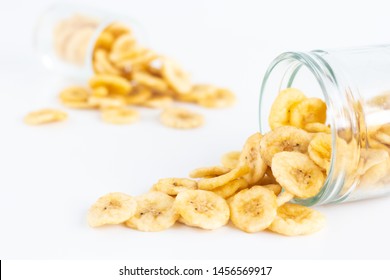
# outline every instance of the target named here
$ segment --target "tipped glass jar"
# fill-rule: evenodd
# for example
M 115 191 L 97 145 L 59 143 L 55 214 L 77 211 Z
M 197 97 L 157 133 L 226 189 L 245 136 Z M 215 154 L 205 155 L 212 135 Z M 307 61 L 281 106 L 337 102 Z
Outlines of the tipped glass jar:
M 260 129 L 263 134 L 270 130 L 269 117 L 273 102 L 280 92 L 288 88 L 297 88 L 307 96 L 320 98 L 326 102 L 326 122 L 320 129 L 314 124 L 305 128 L 313 136 L 318 133 L 326 133 L 330 134 L 329 167 L 323 170 L 326 179 L 320 191 L 314 196 L 307 198 L 295 198 L 295 202 L 305 205 L 315 205 L 341 202 L 381 196 L 390 194 L 390 45 L 374 46 L 340 50 L 316 50 L 308 52 L 289 52 L 279 55 L 270 65 L 263 79 L 260 97 Z M 292 110 L 288 109 L 288 115 Z
M 78 5 L 62 4 L 56 4 L 47 10 L 39 19 L 35 29 L 33 41 L 34 47 L 44 66 L 53 71 L 59 72 L 61 74 L 81 79 L 89 78 L 93 73 L 106 72 L 116 74 L 117 70 L 107 63 L 108 52 L 114 41 L 121 35 L 128 34 L 129 40 L 123 44 L 130 44 L 143 39 L 145 36 L 138 23 L 125 17 L 89 7 L 87 8 Z

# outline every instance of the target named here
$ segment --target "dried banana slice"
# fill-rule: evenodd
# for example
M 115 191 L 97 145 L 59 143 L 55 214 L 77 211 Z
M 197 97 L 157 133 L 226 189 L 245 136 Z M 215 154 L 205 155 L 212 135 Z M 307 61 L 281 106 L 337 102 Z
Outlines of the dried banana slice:
M 137 205 L 136 213 L 125 222 L 126 226 L 142 231 L 150 232 L 161 231 L 173 226 L 179 217 L 179 215 L 175 208 L 173 207 L 175 199 L 165 193 L 153 191 L 140 196 L 136 197 Z
M 130 82 L 124 78 L 119 76 L 114 75 L 102 74 L 97 74 L 92 77 L 89 81 L 89 86 L 93 89 L 100 87 L 106 87 L 109 91 L 110 93 L 117 94 L 122 94 L 124 95 L 130 92 L 132 88 Z
M 192 226 L 212 230 L 224 226 L 229 220 L 230 214 L 229 207 L 225 199 L 210 191 L 196 190 L 188 190 L 190 191 L 180 192 L 177 196 L 174 205 L 181 217 L 182 217 L 181 221 L 190 226 Z
M 95 44 L 95 49 L 104 49 L 108 51 L 110 50 L 112 45 L 114 41 L 114 37 L 111 33 L 104 31 L 98 36 L 98 37 Z
M 303 100 L 291 108 L 290 115 L 290 125 L 300 128 L 305 128 L 306 125 L 310 123 L 320 123 L 324 124 L 326 120 L 326 113 L 327 107 L 324 101 L 318 98 L 308 98 Z
M 249 233 L 258 232 L 263 230 L 270 226 L 276 215 L 277 211 L 276 196 L 272 191 L 260 186 L 255 186 L 251 188 L 243 190 L 233 196 L 229 203 L 231 214 L 231 222 L 238 228 Z
M 277 203 L 278 207 L 279 207 L 283 205 L 288 202 L 294 198 L 294 195 L 286 191 L 284 191 L 284 192 L 280 194 L 277 198 Z
M 26 124 L 33 125 L 38 125 L 56 122 L 60 122 L 66 120 L 67 118 L 67 113 L 63 112 L 59 110 L 51 109 L 43 109 L 41 110 L 36 111 L 29 113 L 26 117 L 25 115 L 24 121 Z
M 323 214 L 317 211 L 304 206 L 288 203 L 287 203 L 278 208 L 277 215 L 272 223 L 268 229 L 274 232 L 284 235 L 289 236 L 293 236 L 304 235 L 313 233 L 317 232 L 322 229 L 325 225 L 326 220 Z
M 90 95 L 90 92 L 87 88 L 79 86 L 74 86 L 66 88 L 65 89 L 61 91 L 59 97 L 62 104 L 68 107 L 81 109 L 85 109 L 94 108 L 88 103 L 88 99 Z
M 282 152 L 275 155 L 273 158 L 271 167 L 274 175 L 278 183 L 287 191 L 300 198 L 308 198 L 316 195 L 320 190 L 324 183 L 325 179 L 321 170 L 307 155 L 296 152 Z
M 124 34 L 131 33 L 132 33 L 132 30 L 127 26 L 121 23 L 117 22 L 110 24 L 105 30 L 106 32 L 111 33 L 114 38 L 117 38 Z
M 135 38 L 134 37 L 131 33 L 125 33 L 117 38 L 112 45 L 111 51 L 111 55 L 114 54 L 121 54 L 125 53 L 129 51 L 135 46 L 136 42 Z
M 320 133 L 319 133 L 314 136 L 314 138 L 310 141 L 308 149 L 308 153 L 312 161 L 314 161 L 317 165 L 323 169 L 328 173 L 330 166 L 331 157 L 332 153 L 332 138 L 330 134 Z
M 288 88 L 281 91 L 276 98 L 271 108 L 268 121 L 271 128 L 272 129 L 282 126 L 290 125 L 290 112 L 293 107 L 301 102 L 306 99 L 305 95 L 299 90 L 294 88 Z
M 322 123 L 319 123 L 315 122 L 313 123 L 308 123 L 304 126 L 304 130 L 305 130 L 310 133 L 317 133 L 321 132 L 326 133 L 331 133 L 331 131 L 330 126 L 326 125 Z
M 146 88 L 141 86 L 136 86 L 138 87 L 133 88 L 132 92 L 127 96 L 125 98 L 126 103 L 129 105 L 140 105 L 144 103 L 151 98 L 152 94 L 151 90 L 147 89 Z
M 211 191 L 225 199 L 230 197 L 233 195 L 239 190 L 240 190 L 244 189 L 248 187 L 248 184 L 246 180 L 244 179 L 236 179 L 222 186 L 216 188 Z
M 192 86 L 190 78 L 188 74 L 179 66 L 173 61 L 169 59 L 165 58 L 163 60 L 161 72 L 162 77 L 164 78 L 172 89 L 177 93 L 181 95 L 183 95 L 188 94 L 191 90 Z
M 157 191 L 159 191 L 167 194 L 173 196 L 177 195 L 180 192 L 189 190 L 193 190 L 197 189 L 197 182 L 193 180 L 182 178 L 166 178 L 164 179 L 160 179 L 157 183 L 153 185 L 152 190 Z
M 263 187 L 274 192 L 275 195 L 277 196 L 281 193 L 282 189 L 282 187 L 278 184 L 268 184 L 264 185 L 260 185 Z
M 243 178 L 246 179 L 249 184 L 253 184 L 259 181 L 264 175 L 266 171 L 267 167 L 266 163 L 263 160 L 260 154 L 260 143 L 262 136 L 260 133 L 255 133 L 247 139 L 240 156 L 239 161 L 239 165 L 245 165 L 249 166 L 250 170 L 248 174 L 244 175 Z
M 383 125 L 382 125 L 377 131 L 374 135 L 374 136 L 376 139 L 377 140 L 383 144 L 388 145 L 390 145 L 390 123 L 388 123 Z
M 241 152 L 239 151 L 230 151 L 232 152 L 225 153 L 221 158 L 221 162 L 224 167 L 232 169 L 236 167 L 238 164 Z
M 367 104 L 372 105 L 370 106 L 378 107 L 382 109 L 386 110 L 390 109 L 390 91 L 386 91 L 375 97 L 367 101 Z
M 87 218 L 88 224 L 92 227 L 96 227 L 104 225 L 113 224 L 119 224 L 124 222 L 134 215 L 136 213 L 137 205 L 135 198 L 118 192 L 107 194 L 99 198 L 91 207 L 88 212 Z
M 386 160 L 379 163 L 373 166 L 366 171 L 360 178 L 360 183 L 359 187 L 366 186 L 364 187 L 372 186 L 377 183 L 388 175 L 390 170 L 390 159 L 389 156 Z
M 310 142 L 311 138 L 310 134 L 305 131 L 301 129 L 290 126 L 282 126 L 284 127 L 279 127 L 269 132 L 262 137 L 260 144 L 260 152 L 262 158 L 268 166 L 271 166 L 272 159 L 274 155 L 280 152 L 287 151 L 295 151 L 303 153 L 306 153 Z
M 141 104 L 143 106 L 151 108 L 160 108 L 162 109 L 167 108 L 171 106 L 173 102 L 173 98 L 169 96 L 155 96 L 150 98 Z
M 212 87 L 213 90 L 208 89 L 203 95 L 199 95 L 196 100 L 197 103 L 201 106 L 208 108 L 223 108 L 232 106 L 235 103 L 236 99 L 235 95 L 229 90 L 224 88 L 222 88 Z
M 172 108 L 167 108 L 161 113 L 160 118 L 161 123 L 169 127 L 181 129 L 187 129 L 196 128 L 202 126 L 204 122 L 203 116 L 199 114 L 183 108 L 171 107 Z
M 120 71 L 113 65 L 111 63 L 109 59 L 107 51 L 103 49 L 97 49 L 94 54 L 94 60 L 93 64 L 95 72 L 95 73 L 100 74 L 105 74 L 118 76 L 120 75 Z
M 250 170 L 249 166 L 245 165 L 244 165 L 236 167 L 227 173 L 213 178 L 207 178 L 201 179 L 198 183 L 198 187 L 199 189 L 208 190 L 212 190 L 218 187 L 220 187 L 248 173 Z
M 192 178 L 210 178 L 219 176 L 227 173 L 231 171 L 233 169 L 221 166 L 213 166 L 211 167 L 205 167 L 194 169 L 194 170 L 190 172 L 189 176 Z
M 117 124 L 131 124 L 139 120 L 139 114 L 137 110 L 126 108 L 107 108 L 102 110 L 101 115 L 103 121 L 108 123 Z
M 359 169 L 359 174 L 363 174 L 372 167 L 384 161 L 388 160 L 389 156 L 389 155 L 386 151 L 378 149 L 374 149 L 368 148 L 370 149 L 363 149 L 361 150 L 359 166 L 358 171 Z
M 142 85 L 159 92 L 164 92 L 168 91 L 168 84 L 162 79 L 158 77 L 156 77 L 145 72 L 135 72 L 132 77 L 138 84 Z
M 108 96 L 104 97 L 92 96 L 88 98 L 88 103 L 91 107 L 104 108 L 120 108 L 125 106 L 126 102 L 125 98 L 117 96 Z

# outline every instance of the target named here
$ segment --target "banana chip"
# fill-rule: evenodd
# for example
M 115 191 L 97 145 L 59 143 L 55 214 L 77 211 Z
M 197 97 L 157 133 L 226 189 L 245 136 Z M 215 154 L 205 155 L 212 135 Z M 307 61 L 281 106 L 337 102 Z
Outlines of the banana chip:
M 160 118 L 161 123 L 169 127 L 181 129 L 187 129 L 196 128 L 202 126 L 204 122 L 203 116 L 197 113 L 188 110 L 183 108 L 171 107 L 172 108 L 167 108 L 161 113 Z
M 161 73 L 163 77 L 167 82 L 172 89 L 177 93 L 183 95 L 188 94 L 191 90 L 192 86 L 189 75 L 180 68 L 176 63 L 169 59 L 165 58 L 163 61 L 162 66 Z
M 133 109 L 123 108 L 106 108 L 108 109 L 103 109 L 101 115 L 104 122 L 115 124 L 131 124 L 139 120 L 139 112 Z
M 182 218 L 181 221 L 187 225 L 210 230 L 224 226 L 229 221 L 230 213 L 228 204 L 223 198 L 209 191 L 197 190 L 188 190 L 190 191 L 180 192 L 177 196 L 175 202 L 175 207 Z
M 79 86 L 73 86 L 65 89 L 60 92 L 60 96 L 59 97 L 62 104 L 68 107 L 72 108 L 83 109 L 88 109 L 93 108 L 95 107 L 90 105 L 88 101 L 90 94 L 90 93 L 89 89 Z
M 229 89 L 213 87 L 206 90 L 204 94 L 199 95 L 196 99 L 197 104 L 207 108 L 223 108 L 232 106 L 235 102 L 236 100 L 235 96 Z M 199 88 L 197 91 L 200 92 Z
M 326 113 L 327 107 L 324 101 L 318 98 L 308 98 L 303 100 L 291 108 L 290 115 L 290 125 L 300 128 L 305 128 L 307 124 L 312 123 L 319 123 L 324 124 L 326 120 Z
M 305 130 L 310 133 L 317 133 L 321 132 L 326 133 L 331 133 L 331 130 L 329 126 L 322 123 L 319 123 L 316 122 L 312 123 L 308 123 L 304 126 L 304 130 Z
M 317 232 L 322 229 L 325 225 L 326 220 L 324 216 L 319 212 L 315 210 L 299 205 L 287 203 L 278 208 L 277 215 L 272 223 L 268 229 L 274 232 L 284 235 L 289 236 L 293 236 L 304 235 L 313 233 Z
M 291 88 L 287 88 L 279 93 L 274 102 L 271 108 L 268 121 L 271 128 L 272 129 L 282 126 L 290 125 L 290 112 L 293 107 L 301 102 L 306 99 L 305 95 L 297 89 Z
M 154 76 L 145 72 L 137 72 L 133 74 L 133 79 L 139 84 L 159 92 L 164 92 L 168 91 L 168 85 L 163 79 Z
M 172 196 L 176 196 L 179 192 L 190 190 L 194 190 L 197 189 L 197 182 L 193 180 L 182 178 L 166 178 L 164 179 L 160 179 L 157 183 L 153 185 L 152 190 L 162 192 Z
M 286 191 L 284 191 L 284 192 L 280 194 L 277 198 L 277 203 L 278 207 L 279 207 L 290 201 L 294 198 L 294 195 Z
M 136 213 L 137 205 L 136 200 L 132 197 L 122 193 L 117 192 L 115 193 L 110 193 L 99 198 L 91 207 L 88 212 L 87 218 L 88 224 L 92 227 L 96 227 L 104 225 L 113 224 L 119 224 L 124 222 L 134 215 Z
M 242 176 L 246 174 L 250 171 L 250 168 L 246 165 L 236 167 L 227 173 L 213 178 L 207 178 L 201 179 L 198 183 L 198 188 L 204 190 L 212 190 L 218 187 L 220 187 Z
M 231 213 L 231 220 L 236 227 L 248 233 L 258 232 L 263 230 L 270 226 L 276 215 L 277 211 L 276 196 L 272 191 L 260 186 L 255 186 L 249 189 L 243 190 L 238 193 L 229 201 L 229 205 Z
M 24 121 L 26 124 L 33 125 L 38 125 L 56 122 L 60 122 L 66 120 L 68 115 L 64 112 L 58 110 L 52 109 L 43 109 L 41 110 L 36 111 L 29 113 L 26 117 L 25 115 Z
M 275 195 L 277 196 L 281 193 L 282 189 L 282 187 L 278 184 L 267 184 L 263 185 L 260 185 L 263 187 L 274 192 Z
M 314 138 L 310 141 L 308 149 L 308 153 L 312 161 L 327 172 L 329 171 L 332 152 L 332 138 L 330 134 L 320 133 L 319 133 L 314 136 Z
M 175 208 L 173 207 L 175 199 L 165 193 L 153 191 L 140 196 L 136 197 L 137 205 L 136 211 L 134 215 L 128 219 L 125 223 L 126 226 L 142 231 L 150 232 L 161 231 L 173 226 L 179 217 L 179 215 Z
M 224 167 L 232 169 L 236 167 L 238 164 L 241 152 L 239 151 L 232 151 L 225 154 L 221 157 L 221 162 Z
M 221 166 L 214 166 L 210 167 L 205 167 L 194 169 L 194 170 L 190 172 L 189 176 L 192 178 L 210 178 L 215 177 L 226 174 L 232 170 L 233 169 Z
M 287 191 L 300 198 L 307 198 L 315 196 L 320 190 L 324 183 L 325 179 L 321 170 L 307 155 L 296 152 L 280 152 L 273 157 L 271 168 L 278 183 Z
M 103 49 L 99 49 L 95 51 L 94 56 L 94 64 L 93 62 L 94 69 L 97 74 L 106 74 L 110 75 L 119 76 L 120 75 L 120 71 L 113 65 L 111 63 L 109 59 L 107 51 Z
M 248 187 L 248 184 L 246 180 L 244 179 L 236 179 L 222 186 L 216 188 L 211 191 L 225 199 L 230 197 L 233 195 L 239 190 L 240 190 L 244 189 Z
M 119 76 L 114 75 L 102 74 L 96 74 L 98 75 L 94 75 L 89 81 L 89 84 L 92 89 L 103 86 L 104 87 L 106 87 L 109 91 L 111 93 L 123 94 L 124 95 L 130 92 L 132 87 L 130 83 L 124 78 Z
M 253 184 L 259 181 L 264 175 L 266 171 L 267 167 L 260 154 L 260 143 L 262 136 L 260 133 L 255 133 L 247 139 L 239 158 L 239 165 L 245 165 L 249 166 L 250 170 L 248 174 L 244 175 L 243 178 L 246 179 L 249 184 Z
M 285 151 L 294 151 L 304 153 L 306 153 L 310 142 L 311 138 L 310 134 L 305 131 L 301 129 L 290 126 L 284 126 L 276 128 L 276 129 L 265 134 L 261 140 L 260 145 L 260 152 L 262 158 L 268 166 L 271 166 L 272 160 L 275 154 Z

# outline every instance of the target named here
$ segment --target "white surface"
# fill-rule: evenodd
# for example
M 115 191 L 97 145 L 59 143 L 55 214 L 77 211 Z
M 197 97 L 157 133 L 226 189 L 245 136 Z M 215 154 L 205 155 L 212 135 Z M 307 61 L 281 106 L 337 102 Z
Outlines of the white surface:
M 206 114 L 207 122 L 203 128 L 189 131 L 178 131 L 163 127 L 157 122 L 158 111 L 142 110 L 142 121 L 132 126 L 115 126 L 102 123 L 96 112 L 68 110 L 71 118 L 65 123 L 39 127 L 28 127 L 22 123 L 23 116 L 29 111 L 47 106 L 61 107 L 56 98 L 58 90 L 68 83 L 64 78 L 48 74 L 34 58 L 30 47 L 33 24 L 39 14 L 51 1 L 1 1 L 0 20 L 0 125 L 1 129 L 0 152 L 0 258 L 36 258 L 57 259 L 98 258 L 158 259 L 166 258 L 189 259 L 217 258 L 224 259 L 295 259 L 388 258 L 390 229 L 388 214 L 390 210 L 390 198 L 385 198 L 320 208 L 328 216 L 328 225 L 321 233 L 306 237 L 288 238 L 268 233 L 246 234 L 228 226 L 215 231 L 203 231 L 178 225 L 164 232 L 154 233 L 137 232 L 120 226 L 92 229 L 86 225 L 85 215 L 88 208 L 98 197 L 108 192 L 120 191 L 136 195 L 147 191 L 158 178 L 173 176 L 186 176 L 188 171 L 196 167 L 217 164 L 222 153 L 241 147 L 246 137 L 257 130 L 257 103 L 261 77 L 271 60 L 282 51 L 333 47 L 365 45 L 390 42 L 388 9 L 385 1 L 368 1 L 360 3 L 356 1 L 322 1 L 316 4 L 312 1 L 240 1 L 86 1 L 114 11 L 120 11 L 138 19 L 148 31 L 152 47 L 161 52 L 172 56 L 191 72 L 195 81 L 210 82 L 233 89 L 240 100 L 234 108 L 223 110 L 208 110 L 193 108 Z

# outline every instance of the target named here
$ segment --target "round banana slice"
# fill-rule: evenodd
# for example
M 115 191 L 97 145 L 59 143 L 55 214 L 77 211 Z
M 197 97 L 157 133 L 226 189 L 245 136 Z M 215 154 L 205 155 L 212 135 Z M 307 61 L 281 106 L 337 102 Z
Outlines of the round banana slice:
M 330 165 L 332 150 L 332 138 L 330 134 L 323 133 L 319 133 L 314 136 L 314 138 L 310 141 L 308 149 L 309 158 L 310 156 L 311 160 L 328 173 Z
M 167 109 L 171 106 L 173 102 L 173 98 L 170 96 L 153 96 L 139 105 L 141 105 L 150 108 Z
M 110 93 L 122 94 L 124 95 L 130 92 L 132 87 L 129 81 L 122 77 L 114 75 L 102 74 L 96 74 L 98 75 L 94 75 L 89 81 L 89 84 L 92 89 L 103 86 L 107 88 L 108 89 Z
M 325 225 L 326 220 L 323 214 L 317 211 L 304 206 L 288 203 L 287 203 L 278 208 L 277 215 L 272 223 L 268 229 L 274 232 L 284 235 L 289 236 L 293 236 L 304 235 L 313 233 L 317 232 L 322 229 Z
M 104 225 L 113 224 L 119 224 L 124 222 L 134 215 L 136 213 L 137 205 L 136 199 L 123 193 L 116 192 L 107 194 L 99 198 L 91 207 L 88 212 L 87 218 L 88 224 L 92 227 L 96 227 Z
M 202 95 L 202 97 L 198 97 L 196 102 L 201 106 L 208 108 L 225 108 L 231 106 L 235 103 L 236 99 L 234 93 L 227 89 L 223 88 L 218 88 L 214 87 L 214 89 Z
M 101 115 L 104 122 L 115 124 L 131 124 L 135 122 L 139 119 L 139 114 L 137 110 L 126 108 L 106 108 L 108 109 L 103 109 Z
M 390 170 L 390 159 L 388 156 L 387 159 L 375 165 L 374 165 L 370 168 L 362 175 L 360 179 L 360 183 L 359 187 L 363 186 L 367 187 L 371 187 L 389 174 Z
M 320 123 L 324 124 L 326 120 L 326 113 L 327 107 L 324 101 L 318 98 L 308 98 L 303 100 L 291 108 L 290 115 L 290 125 L 300 128 L 305 128 L 306 125 L 310 123 Z
M 173 226 L 179 217 L 179 214 L 173 206 L 175 199 L 165 193 L 159 192 L 154 192 L 147 193 L 136 198 L 137 204 L 137 208 L 136 213 L 125 222 L 126 226 L 142 231 L 150 232 L 161 231 Z
M 202 126 L 204 122 L 203 116 L 199 114 L 183 108 L 176 108 L 170 107 L 172 108 L 167 108 L 161 113 L 160 118 L 161 123 L 165 125 L 173 128 L 186 129 L 196 128 Z
M 214 166 L 210 167 L 203 167 L 192 170 L 189 175 L 192 178 L 210 178 L 219 176 L 227 173 L 231 171 L 233 169 L 221 166 Z
M 241 152 L 239 151 L 232 151 L 225 154 L 221 157 L 221 162 L 224 167 L 232 169 L 236 167 L 238 165 L 239 159 Z
M 318 123 L 316 122 L 314 123 L 308 123 L 304 126 L 304 130 L 305 130 L 310 133 L 317 133 L 321 132 L 326 133 L 331 133 L 331 129 L 330 126 L 326 125 L 322 123 Z
M 231 220 L 236 227 L 248 233 L 259 232 L 269 227 L 276 215 L 277 210 L 276 197 L 274 192 L 260 186 L 255 186 L 251 188 L 243 190 L 233 196 L 229 203 L 231 214 Z
M 321 170 L 307 155 L 296 152 L 282 152 L 275 155 L 272 161 L 272 165 L 271 167 L 274 175 L 278 183 L 287 191 L 300 198 L 308 198 L 316 195 L 320 190 L 325 180 L 324 176 Z
M 188 190 L 190 191 L 180 192 L 177 196 L 174 205 L 178 212 L 182 218 L 181 221 L 188 225 L 205 229 L 216 229 L 225 225 L 229 220 L 230 214 L 229 207 L 225 199 L 210 191 L 196 190 Z
M 274 192 L 275 195 L 277 196 L 281 193 L 282 189 L 282 187 L 278 184 L 268 184 L 264 185 L 260 185 L 263 187 Z
M 197 189 L 197 183 L 196 181 L 184 178 L 166 178 L 164 179 L 160 179 L 157 183 L 153 185 L 152 190 L 157 191 L 159 191 L 167 194 L 173 196 L 177 195 L 180 192 L 189 190 L 193 190 Z
M 178 64 L 171 60 L 164 58 L 162 66 L 161 73 L 163 77 L 167 82 L 172 89 L 179 94 L 183 95 L 188 94 L 191 90 L 192 86 L 190 78 L 190 76 L 183 70 L 181 68 Z
M 362 149 L 361 152 L 359 166 L 358 171 L 359 169 L 359 174 L 363 174 L 372 167 L 384 161 L 388 160 L 389 156 L 389 155 L 386 151 L 378 149 L 373 149 L 370 148 L 366 149 Z
M 233 195 L 239 190 L 240 190 L 244 189 L 248 187 L 248 184 L 246 180 L 244 179 L 236 179 L 222 186 L 216 188 L 211 191 L 225 199 L 230 197 Z
M 109 108 L 109 109 L 114 108 L 121 108 L 125 106 L 126 105 L 126 101 L 124 97 L 122 96 L 101 96 L 103 97 L 95 96 L 90 96 L 88 100 L 88 103 L 91 107 L 96 108 L 104 109 Z
M 59 96 L 61 101 L 63 102 L 72 101 L 80 102 L 81 101 L 87 101 L 89 96 L 90 96 L 90 92 L 88 88 L 83 87 L 79 86 L 70 86 L 72 87 L 68 87 L 61 91 Z
M 94 60 L 93 64 L 95 72 L 99 74 L 106 74 L 110 75 L 119 76 L 120 75 L 120 71 L 110 62 L 107 51 L 103 49 L 97 49 L 94 54 Z
M 274 130 L 269 132 L 262 137 L 260 144 L 260 152 L 262 158 L 268 166 L 271 166 L 272 160 L 275 154 L 285 151 L 294 151 L 304 153 L 306 153 L 310 142 L 311 138 L 310 134 L 305 131 L 301 129 L 290 126 L 282 126 L 284 127 L 279 127 Z
M 154 76 L 145 72 L 142 72 L 138 71 L 133 74 L 132 77 L 138 84 L 142 85 L 159 92 L 166 92 L 168 89 L 168 85 L 163 79 Z
M 390 145 L 390 123 L 388 123 L 380 127 L 374 135 L 374 136 L 377 140 L 383 144 L 388 145 Z
M 125 53 L 129 51 L 135 46 L 136 42 L 136 41 L 133 34 L 129 33 L 125 33 L 117 38 L 112 45 L 111 52 L 112 53 L 117 54 L 121 54 Z
M 236 167 L 227 173 L 216 177 L 211 178 L 207 178 L 201 179 L 198 183 L 198 188 L 204 190 L 212 190 L 218 187 L 220 187 L 246 174 L 250 171 L 250 168 L 246 165 Z
M 277 198 L 277 204 L 279 208 L 281 206 L 288 202 L 294 198 L 294 195 L 286 191 L 284 191 L 284 192 L 280 194 Z
M 260 154 L 260 143 L 262 136 L 260 133 L 255 133 L 247 139 L 240 156 L 239 161 L 239 165 L 245 165 L 249 166 L 250 170 L 248 174 L 244 175 L 243 178 L 246 179 L 248 183 L 253 185 L 261 179 L 264 175 L 266 171 L 267 167 L 266 163 L 263 160 Z
M 271 128 L 272 129 L 282 126 L 290 125 L 290 112 L 293 107 L 298 104 L 302 101 L 306 99 L 305 95 L 297 89 L 293 88 L 287 88 L 279 93 L 274 102 L 271 108 L 268 121 Z
M 56 122 L 60 122 L 66 120 L 68 116 L 67 113 L 63 112 L 59 110 L 51 109 L 43 109 L 36 111 L 32 112 L 25 116 L 24 121 L 26 124 L 33 125 L 38 125 Z

